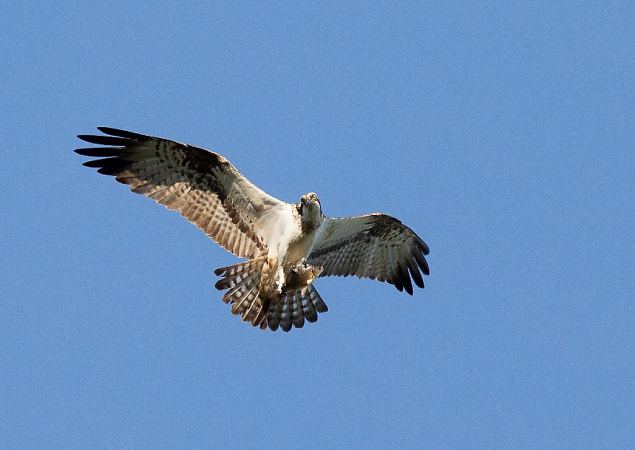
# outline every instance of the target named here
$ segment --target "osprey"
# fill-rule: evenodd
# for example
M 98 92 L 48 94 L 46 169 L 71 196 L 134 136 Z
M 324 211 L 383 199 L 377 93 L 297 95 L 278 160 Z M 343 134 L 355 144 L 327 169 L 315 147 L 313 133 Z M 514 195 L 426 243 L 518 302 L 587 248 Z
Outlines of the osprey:
M 324 217 L 318 197 L 314 192 L 303 195 L 297 204 L 286 203 L 267 194 L 250 182 L 223 156 L 205 149 L 165 139 L 107 127 L 97 127 L 104 135 L 78 135 L 81 140 L 106 147 L 81 148 L 74 150 L 81 155 L 100 158 L 87 161 L 82 165 L 97 168 L 99 173 L 114 176 L 117 181 L 129 185 L 132 192 L 143 194 L 179 213 L 228 251 L 248 260 L 214 271 L 221 279 L 214 285 L 220 290 L 227 290 L 223 297 L 224 302 L 230 304 L 232 313 L 241 315 L 242 320 L 264 329 L 289 331 L 294 326 L 301 329 L 305 321 L 313 322 L 328 308 L 312 284 L 320 276 L 350 276 L 374 279 L 392 284 L 399 290 L 413 295 L 412 279 L 417 286 L 424 288 L 422 273 L 429 276 L 429 267 L 424 257 L 429 251 L 427 244 L 411 230 L 393 217 L 379 213 L 343 218 Z

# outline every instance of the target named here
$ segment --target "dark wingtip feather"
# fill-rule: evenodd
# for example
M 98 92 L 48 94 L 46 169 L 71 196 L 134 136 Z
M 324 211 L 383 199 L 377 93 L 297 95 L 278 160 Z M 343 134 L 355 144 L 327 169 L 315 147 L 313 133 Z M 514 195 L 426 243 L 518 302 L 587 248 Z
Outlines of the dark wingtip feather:
M 108 175 L 115 176 L 121 173 L 123 169 L 117 166 L 105 166 L 98 169 L 97 172 L 103 175 Z
M 424 288 L 424 283 L 421 274 L 417 265 L 414 259 L 412 258 L 408 260 L 408 269 L 412 278 L 417 286 L 421 288 Z
M 429 267 L 427 262 L 425 258 L 422 254 L 418 252 L 414 252 L 415 259 L 422 272 L 426 275 L 429 275 L 430 273 Z
M 117 160 L 117 158 L 107 158 L 103 159 L 98 159 L 86 161 L 81 164 L 84 166 L 94 168 L 101 168 L 109 164 L 109 162 L 113 162 Z
M 113 146 L 119 146 L 124 147 L 130 143 L 130 139 L 123 137 L 104 136 L 92 135 L 78 135 L 77 137 L 82 140 L 91 143 L 100 145 Z
M 429 253 L 429 248 L 427 244 L 418 236 L 415 235 L 415 237 L 417 245 L 424 255 L 428 255 Z
M 122 156 L 124 153 L 124 149 L 117 147 L 93 147 L 91 148 L 79 148 L 74 150 L 74 152 L 83 156 L 98 157 L 105 157 Z
M 413 288 L 411 280 L 408 271 L 404 266 L 400 265 L 399 265 L 397 269 L 397 275 L 399 278 L 405 290 L 408 294 L 413 295 Z
M 99 137 L 97 136 L 84 134 L 81 134 L 77 135 L 77 138 L 84 141 L 93 143 L 92 140 L 95 137 Z
M 118 137 L 138 140 L 148 139 L 148 136 L 141 134 L 120 129 L 108 127 L 100 126 L 96 128 L 102 132 L 111 136 L 116 136 Z

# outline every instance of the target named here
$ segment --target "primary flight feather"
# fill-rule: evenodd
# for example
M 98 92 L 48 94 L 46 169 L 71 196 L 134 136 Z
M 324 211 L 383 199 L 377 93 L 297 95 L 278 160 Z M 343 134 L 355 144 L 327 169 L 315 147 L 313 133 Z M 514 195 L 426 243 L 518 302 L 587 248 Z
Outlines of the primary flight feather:
M 74 150 L 81 155 L 99 158 L 84 162 L 85 166 L 97 168 L 99 173 L 114 176 L 117 181 L 129 185 L 133 192 L 145 195 L 179 213 L 228 251 L 247 260 L 215 271 L 221 278 L 215 285 L 220 290 L 227 290 L 222 300 L 232 305 L 231 311 L 253 325 L 265 329 L 289 331 L 293 326 L 301 328 L 305 321 L 313 322 L 328 308 L 312 284 L 320 276 L 344 276 L 353 275 L 391 283 L 398 289 L 413 294 L 412 280 L 418 287 L 424 288 L 422 274 L 429 275 L 429 266 L 424 256 L 429 253 L 428 245 L 411 230 L 393 217 L 378 213 L 346 218 L 331 218 L 323 215 L 317 195 L 313 193 L 304 194 L 297 204 L 286 203 L 269 195 L 250 182 L 223 156 L 205 149 L 165 139 L 107 127 L 97 127 L 105 135 L 78 135 L 81 140 L 104 147 L 81 148 Z

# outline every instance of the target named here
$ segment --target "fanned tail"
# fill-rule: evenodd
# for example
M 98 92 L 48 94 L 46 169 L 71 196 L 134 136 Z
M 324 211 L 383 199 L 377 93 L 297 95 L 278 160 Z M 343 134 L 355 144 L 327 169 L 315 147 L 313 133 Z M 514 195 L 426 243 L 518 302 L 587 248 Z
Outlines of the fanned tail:
M 275 332 L 279 327 L 286 332 L 290 331 L 292 327 L 302 328 L 305 322 L 316 322 L 318 318 L 318 313 L 326 312 L 328 308 L 314 287 L 310 285 L 302 289 L 291 291 L 284 294 L 265 298 L 261 297 L 259 290 L 263 266 L 266 262 L 267 256 L 257 258 L 230 266 L 220 268 L 215 270 L 215 274 L 222 277 L 214 286 L 220 290 L 227 290 L 222 299 L 226 303 L 231 304 L 231 312 L 236 315 L 240 315 L 242 320 L 264 329 L 268 328 Z
M 271 306 L 267 314 L 267 320 L 269 328 L 274 331 L 280 327 L 285 332 L 290 331 L 292 327 L 301 328 L 304 326 L 305 320 L 311 323 L 316 322 L 318 318 L 318 313 L 323 313 L 329 310 L 313 285 L 310 285 L 303 289 L 289 292 L 284 296 L 276 304 Z
M 262 329 L 267 327 L 266 315 L 269 308 L 269 302 L 262 299 L 259 295 L 259 286 L 261 277 L 262 267 L 266 260 L 266 256 L 233 265 L 220 268 L 215 270 L 215 274 L 222 277 L 214 286 L 220 290 L 228 289 L 222 299 L 224 302 L 232 305 L 231 312 L 237 315 L 241 315 L 242 320 L 250 323 L 254 326 L 258 326 Z

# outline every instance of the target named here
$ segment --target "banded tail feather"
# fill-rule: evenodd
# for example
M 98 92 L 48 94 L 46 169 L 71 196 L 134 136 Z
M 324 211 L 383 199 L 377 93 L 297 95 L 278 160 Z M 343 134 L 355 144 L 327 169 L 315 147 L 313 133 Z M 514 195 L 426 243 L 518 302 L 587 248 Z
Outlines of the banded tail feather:
M 313 285 L 306 286 L 306 288 L 287 293 L 275 305 L 271 305 L 267 314 L 267 320 L 269 328 L 274 331 L 280 328 L 286 332 L 290 331 L 292 327 L 303 328 L 305 321 L 312 323 L 316 322 L 318 318 L 318 313 L 323 313 L 329 310 Z
M 267 328 L 267 323 L 265 319 L 269 306 L 268 302 L 262 300 L 259 294 L 259 288 L 261 277 L 262 267 L 266 262 L 266 256 L 233 265 L 216 269 L 215 274 L 222 277 L 214 286 L 220 290 L 227 290 L 222 299 L 224 302 L 232 305 L 231 312 L 236 315 L 240 315 L 242 320 L 250 323 L 254 326 L 258 326 L 262 329 Z
M 236 315 L 240 315 L 242 320 L 262 329 L 268 328 L 275 332 L 279 327 L 286 332 L 290 331 L 293 327 L 300 328 L 304 326 L 305 321 L 312 323 L 317 321 L 318 313 L 326 312 L 328 308 L 314 287 L 310 285 L 303 289 L 288 292 L 281 296 L 270 298 L 264 298 L 259 295 L 259 288 L 263 266 L 266 262 L 266 256 L 229 266 L 220 268 L 215 270 L 215 274 L 222 277 L 214 286 L 220 290 L 227 290 L 222 299 L 226 303 L 231 305 L 231 312 Z

